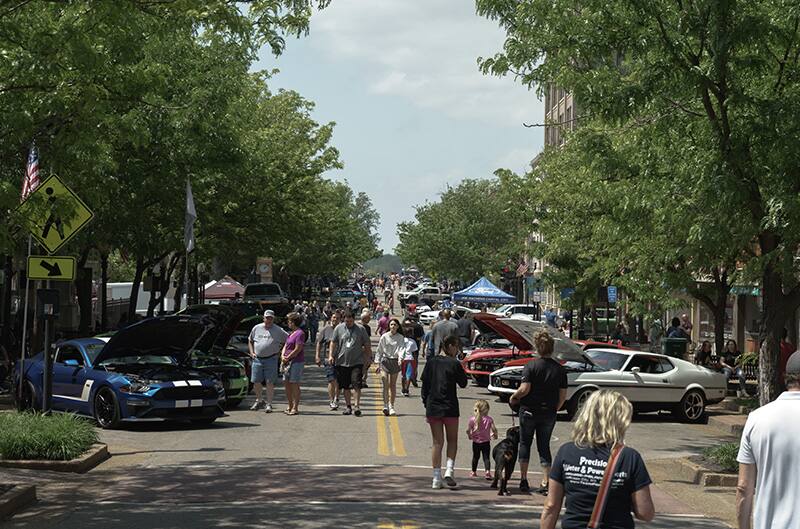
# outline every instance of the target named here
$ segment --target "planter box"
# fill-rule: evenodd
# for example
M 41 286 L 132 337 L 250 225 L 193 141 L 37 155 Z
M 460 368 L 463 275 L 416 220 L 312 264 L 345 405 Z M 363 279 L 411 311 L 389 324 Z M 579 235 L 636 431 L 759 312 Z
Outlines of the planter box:
M 706 487 L 736 487 L 738 476 L 735 474 L 731 474 L 715 472 L 698 463 L 685 458 L 680 458 L 677 462 L 676 470 L 677 476 L 686 481 Z
M 37 500 L 35 486 L 29 485 L 15 485 L 8 491 L 0 495 L 0 520 L 11 516 L 23 508 Z
M 98 465 L 110 457 L 106 444 L 94 444 L 88 451 L 78 458 L 68 461 L 32 460 L 8 460 L 0 459 L 0 467 L 42 470 L 61 472 L 85 473 Z

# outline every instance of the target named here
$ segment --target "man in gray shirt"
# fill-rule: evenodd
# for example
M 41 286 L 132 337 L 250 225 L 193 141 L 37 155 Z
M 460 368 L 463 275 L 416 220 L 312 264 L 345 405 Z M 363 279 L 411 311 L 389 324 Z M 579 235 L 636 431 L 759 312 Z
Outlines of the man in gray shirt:
M 251 381 L 254 385 L 256 400 L 250 410 L 257 410 L 264 405 L 266 414 L 272 412 L 272 403 L 274 392 L 274 385 L 277 380 L 279 355 L 288 337 L 287 333 L 280 327 L 274 324 L 275 313 L 271 310 L 265 310 L 263 323 L 255 325 L 251 331 L 248 341 L 249 354 L 252 359 L 251 376 Z M 266 385 L 267 400 L 265 404 L 262 398 L 262 383 Z
M 432 355 L 438 354 L 441 345 L 448 336 L 458 336 L 458 326 L 455 322 L 451 320 L 451 311 L 448 309 L 444 309 L 441 314 L 443 319 L 432 326 L 432 338 L 433 350 Z
M 338 386 L 344 393 L 346 408 L 343 414 L 361 416 L 360 403 L 362 379 L 365 365 L 371 357 L 371 347 L 370 340 L 365 330 L 361 326 L 356 324 L 352 311 L 345 311 L 344 323 L 340 323 L 335 329 L 329 347 L 329 354 L 328 361 L 335 364 Z M 355 410 L 351 405 L 351 390 L 355 390 Z

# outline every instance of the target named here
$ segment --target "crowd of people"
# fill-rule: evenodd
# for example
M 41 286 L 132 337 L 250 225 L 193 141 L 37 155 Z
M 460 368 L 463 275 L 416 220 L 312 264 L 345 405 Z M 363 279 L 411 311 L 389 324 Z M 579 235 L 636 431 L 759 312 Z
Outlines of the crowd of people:
M 594 527 L 632 528 L 635 520 L 652 521 L 655 509 L 650 491 L 651 479 L 641 454 L 623 442 L 634 412 L 631 403 L 622 395 L 611 390 L 594 391 L 577 415 L 570 440 L 553 455 L 550 448 L 557 412 L 566 401 L 567 379 L 565 368 L 552 357 L 555 342 L 546 331 L 534 336 L 538 356 L 523 368 L 521 384 L 509 401 L 519 420 L 519 426 L 510 428 L 501 441 L 487 401 L 476 400 L 464 433 L 472 446 L 470 477 L 478 477 L 478 466 L 482 459 L 484 477 L 503 492 L 510 474 L 502 475 L 511 458 L 519 463 L 519 492 L 546 495 L 540 523 L 544 529 L 554 529 L 560 516 L 563 529 Z M 467 387 L 468 378 L 457 358 L 464 345 L 473 341 L 476 326 L 468 316 L 455 322 L 446 308 L 427 330 L 407 312 L 404 318 L 393 317 L 391 307 L 359 307 L 361 311 L 323 307 L 318 313 L 324 325 L 315 335 L 315 364 L 324 370 L 331 410 L 339 409 L 340 396 L 344 396 L 344 415 L 361 416 L 361 400 L 370 368 L 380 377 L 383 415 L 395 416 L 398 378 L 403 396 L 409 396 L 411 387 L 421 387 L 420 393 L 431 435 L 432 488 L 456 487 L 455 462 L 457 457 L 460 419 L 458 389 Z M 787 390 L 779 399 L 749 415 L 738 456 L 740 473 L 737 501 L 740 528 L 750 528 L 751 516 L 756 528 L 777 527 L 798 528 L 787 498 L 798 496 L 798 482 L 773 469 L 800 469 L 800 430 L 784 418 L 800 413 L 800 351 L 785 359 L 784 380 Z M 306 336 L 312 337 L 310 311 L 302 306 L 287 316 L 288 333 L 274 323 L 275 313 L 265 310 L 263 323 L 254 327 L 249 339 L 256 399 L 252 409 L 271 412 L 277 375 L 282 375 L 288 403 L 285 414 L 298 415 Z M 742 377 L 735 364 L 739 349 L 731 339 L 717 361 L 728 376 Z M 542 473 L 542 481 L 532 488 L 528 480 L 529 463 L 534 439 Z M 712 358 L 710 343 L 704 342 L 697 353 L 697 362 L 706 365 Z M 373 355 L 371 318 L 376 318 L 377 345 Z M 417 372 L 420 356 L 426 360 L 418 382 Z

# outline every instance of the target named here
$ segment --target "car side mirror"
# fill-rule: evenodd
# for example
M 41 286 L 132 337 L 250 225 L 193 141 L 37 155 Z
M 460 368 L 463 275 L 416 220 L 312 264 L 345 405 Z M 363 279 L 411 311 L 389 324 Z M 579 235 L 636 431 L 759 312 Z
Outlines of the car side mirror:
M 71 367 L 79 367 L 80 365 L 78 361 L 74 359 L 67 359 L 64 363 L 64 365 Z
M 636 366 L 634 367 L 632 367 L 631 372 L 635 374 L 640 374 L 640 367 Z

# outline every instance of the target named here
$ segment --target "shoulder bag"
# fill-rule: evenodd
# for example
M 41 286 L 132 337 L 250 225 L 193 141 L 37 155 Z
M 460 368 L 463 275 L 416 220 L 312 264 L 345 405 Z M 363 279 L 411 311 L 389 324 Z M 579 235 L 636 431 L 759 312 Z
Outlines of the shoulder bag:
M 618 442 L 612 449 L 609 458 L 601 483 L 587 528 L 592 529 L 598 528 L 603 516 L 606 505 L 610 494 L 612 481 L 619 462 L 621 453 L 624 445 Z

